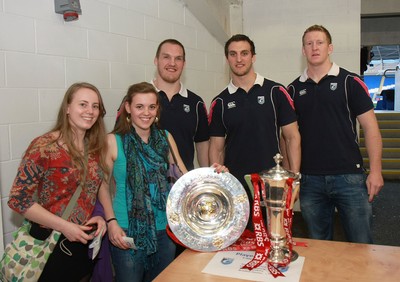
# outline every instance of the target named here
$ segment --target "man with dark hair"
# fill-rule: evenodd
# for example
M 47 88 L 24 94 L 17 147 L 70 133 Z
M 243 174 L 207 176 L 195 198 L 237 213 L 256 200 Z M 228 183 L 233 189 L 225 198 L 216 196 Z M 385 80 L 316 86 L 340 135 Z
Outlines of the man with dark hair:
M 332 38 L 328 30 L 320 25 L 313 25 L 304 32 L 302 39 L 303 46 L 302 50 L 307 62 L 307 67 L 302 75 L 295 80 L 288 86 L 288 90 L 293 99 L 297 114 L 302 143 L 300 204 L 303 217 L 307 224 L 310 237 L 314 239 L 333 240 L 334 213 L 336 207 L 348 241 L 362 243 L 372 243 L 371 225 L 372 219 L 372 209 L 370 203 L 383 187 L 383 181 L 381 170 L 382 140 L 374 112 L 374 108 L 366 86 L 359 76 L 344 69 L 331 62 L 330 55 L 333 51 Z M 359 148 L 357 130 L 357 120 L 364 131 L 370 163 L 370 174 L 366 177 L 363 166 L 363 161 Z
M 300 170 L 300 137 L 297 127 L 296 115 L 294 110 L 292 101 L 285 89 L 282 85 L 267 79 L 256 73 L 253 68 L 256 58 L 255 47 L 253 42 L 245 35 L 239 34 L 231 37 L 225 44 L 225 55 L 230 68 L 231 80 L 228 86 L 217 96 L 212 101 L 209 118 L 210 132 L 210 148 L 209 152 L 210 162 L 218 162 L 228 167 L 230 171 L 244 186 L 249 195 L 252 188 L 247 186 L 243 176 L 247 174 L 256 173 L 272 168 L 275 164 L 273 157 L 280 152 L 279 136 L 281 131 L 285 137 L 290 169 L 296 173 Z
M 187 169 L 190 170 L 194 168 L 194 154 L 196 149 L 197 159 L 199 166 L 209 166 L 208 154 L 209 142 L 209 135 L 207 119 L 207 111 L 203 99 L 199 96 L 184 87 L 180 80 L 183 69 L 185 65 L 185 50 L 183 45 L 176 39 L 166 39 L 159 44 L 154 61 L 157 68 L 157 73 L 155 78 L 152 82 L 159 92 L 161 100 L 161 108 L 160 127 L 169 131 L 174 137 L 177 144 L 180 155 Z

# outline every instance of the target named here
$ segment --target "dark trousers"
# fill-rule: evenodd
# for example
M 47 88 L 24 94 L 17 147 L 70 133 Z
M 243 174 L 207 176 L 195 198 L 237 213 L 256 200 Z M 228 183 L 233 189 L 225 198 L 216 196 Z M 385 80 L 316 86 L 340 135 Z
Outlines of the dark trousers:
M 40 277 L 39 282 L 52 282 L 56 281 L 61 282 L 75 282 L 84 281 L 85 277 L 90 277 L 93 269 L 93 263 L 88 254 L 88 245 L 85 245 L 79 242 L 71 242 L 66 239 L 64 235 L 61 235 L 59 240 L 53 252 L 50 256 Z M 30 234 L 37 239 L 44 240 L 51 234 L 52 230 L 40 227 L 39 225 L 34 223 L 31 229 Z M 63 249 L 59 248 L 61 244 L 63 244 Z

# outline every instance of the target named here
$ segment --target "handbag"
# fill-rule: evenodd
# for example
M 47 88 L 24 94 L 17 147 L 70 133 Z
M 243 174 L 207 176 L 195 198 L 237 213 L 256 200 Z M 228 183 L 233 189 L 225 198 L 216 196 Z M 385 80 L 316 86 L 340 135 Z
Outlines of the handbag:
M 171 185 L 175 184 L 175 183 L 183 174 L 179 168 L 179 166 L 174 163 L 173 164 L 169 164 L 169 167 L 167 171 L 167 179 L 169 184 Z
M 3 256 L 0 262 L 0 281 L 19 282 L 34 282 L 38 281 L 43 271 L 47 261 L 54 249 L 61 235 L 61 232 L 54 230 L 51 233 L 45 240 L 39 240 L 30 235 L 31 224 L 28 220 L 24 220 L 22 226 L 13 234 L 14 240 L 6 246 Z M 61 217 L 65 220 L 69 217 L 82 191 L 82 182 L 75 191 Z M 84 170 L 84 176 L 83 178 L 85 181 L 87 169 L 85 163 Z M 87 155 L 85 154 L 86 159 L 87 161 Z
M 171 153 L 174 161 L 174 163 L 170 164 L 169 165 L 167 172 L 167 180 L 171 187 L 183 174 L 178 165 L 177 161 L 176 156 L 173 149 L 172 148 L 168 138 L 166 135 L 164 130 L 161 130 L 162 133 L 166 139 Z

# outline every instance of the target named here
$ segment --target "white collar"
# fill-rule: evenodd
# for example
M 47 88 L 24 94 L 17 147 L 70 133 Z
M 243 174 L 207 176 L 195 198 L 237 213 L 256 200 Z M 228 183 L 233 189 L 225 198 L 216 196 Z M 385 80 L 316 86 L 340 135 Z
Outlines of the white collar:
M 330 76 L 328 75 L 334 76 L 338 76 L 339 74 L 340 69 L 338 65 L 337 65 L 333 62 L 331 67 L 327 75 Z M 306 68 L 301 76 L 300 75 L 299 81 L 301 82 L 305 82 L 309 77 L 307 73 L 308 68 Z
M 240 87 L 235 86 L 232 81 L 232 79 L 231 78 L 230 82 L 227 87 L 228 88 L 228 92 L 231 94 L 235 93 L 238 89 Z M 256 79 L 253 85 L 259 84 L 258 85 L 262 86 L 264 82 L 264 77 L 257 73 L 256 74 Z
M 181 81 L 180 83 L 180 89 L 178 93 L 182 96 L 187 98 L 188 97 L 188 93 L 186 88 L 183 85 Z M 154 83 L 154 79 L 155 80 L 154 78 L 150 83 L 156 88 L 157 92 L 164 91 L 159 89 L 158 89 Z

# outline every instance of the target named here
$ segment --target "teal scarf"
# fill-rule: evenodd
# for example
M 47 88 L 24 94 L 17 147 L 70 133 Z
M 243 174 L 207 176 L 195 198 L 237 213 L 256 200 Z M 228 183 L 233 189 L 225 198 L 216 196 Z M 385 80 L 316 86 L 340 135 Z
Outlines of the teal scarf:
M 166 139 L 157 128 L 153 124 L 151 131 L 148 144 L 144 143 L 132 126 L 130 132 L 122 137 L 123 146 L 127 162 L 126 173 L 126 196 L 129 224 L 127 236 L 134 238 L 135 244 L 142 252 L 138 252 L 140 259 L 145 265 L 145 269 L 149 269 L 157 263 L 158 259 L 156 254 L 157 250 L 157 234 L 154 213 L 151 206 L 163 211 L 166 211 L 166 202 L 169 191 L 169 187 L 167 181 L 167 168 L 169 148 Z M 154 195 L 150 195 L 150 183 L 155 186 Z

